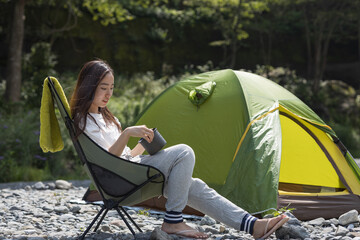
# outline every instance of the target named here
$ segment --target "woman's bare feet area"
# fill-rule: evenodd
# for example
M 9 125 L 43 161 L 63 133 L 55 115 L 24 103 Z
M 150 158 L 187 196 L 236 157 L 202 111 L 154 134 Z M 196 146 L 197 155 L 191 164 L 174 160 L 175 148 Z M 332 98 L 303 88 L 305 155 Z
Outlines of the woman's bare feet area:
M 253 230 L 253 237 L 256 239 L 263 237 L 267 237 L 277 230 L 279 228 L 289 220 L 289 218 L 288 217 L 284 215 L 281 215 L 276 217 L 267 219 L 259 219 L 255 222 Z
M 174 234 L 182 236 L 189 238 L 202 239 L 206 239 L 209 237 L 208 235 L 193 228 L 189 226 L 185 223 L 184 222 L 173 224 L 168 223 L 164 222 L 162 225 L 162 226 L 161 230 L 169 234 Z

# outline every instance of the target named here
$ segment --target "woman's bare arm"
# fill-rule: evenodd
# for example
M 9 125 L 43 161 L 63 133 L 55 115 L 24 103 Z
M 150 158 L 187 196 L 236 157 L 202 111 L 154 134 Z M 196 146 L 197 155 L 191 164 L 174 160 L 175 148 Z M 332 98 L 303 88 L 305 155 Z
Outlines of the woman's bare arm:
M 139 143 L 131 150 L 131 154 L 133 157 L 143 154 L 143 153 L 145 150 L 143 146 Z
M 109 152 L 115 155 L 120 156 L 128 142 L 130 137 L 141 137 L 145 139 L 146 141 L 151 142 L 153 139 L 154 135 L 153 130 L 148 128 L 144 125 L 140 126 L 134 126 L 126 128 L 121 134 L 120 136 L 114 144 L 109 148 Z M 133 153 L 135 154 L 133 155 L 132 151 L 130 155 L 136 156 L 135 153 L 141 152 L 140 151 L 140 147 L 137 147 L 139 148 L 133 150 L 137 151 Z
M 121 134 L 120 136 L 114 144 L 110 147 L 108 151 L 113 154 L 117 156 L 120 156 L 122 153 L 129 140 L 130 136 L 127 130 L 125 129 Z

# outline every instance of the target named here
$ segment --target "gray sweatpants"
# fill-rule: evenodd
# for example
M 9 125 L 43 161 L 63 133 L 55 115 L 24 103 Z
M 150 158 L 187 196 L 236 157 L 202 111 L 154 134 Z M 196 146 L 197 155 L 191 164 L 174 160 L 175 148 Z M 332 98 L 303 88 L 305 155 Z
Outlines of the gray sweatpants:
M 193 150 L 188 146 L 184 144 L 180 144 L 165 149 L 152 156 L 148 155 L 142 155 L 139 162 L 145 164 L 158 168 L 165 176 L 166 180 L 164 188 L 164 194 L 167 199 L 166 206 L 166 210 L 180 212 L 188 205 L 213 218 L 229 226 L 239 230 L 244 218 L 249 217 L 248 213 L 225 198 L 220 195 L 214 190 L 210 188 L 201 180 L 197 178 L 192 178 L 193 170 L 195 163 L 195 156 Z

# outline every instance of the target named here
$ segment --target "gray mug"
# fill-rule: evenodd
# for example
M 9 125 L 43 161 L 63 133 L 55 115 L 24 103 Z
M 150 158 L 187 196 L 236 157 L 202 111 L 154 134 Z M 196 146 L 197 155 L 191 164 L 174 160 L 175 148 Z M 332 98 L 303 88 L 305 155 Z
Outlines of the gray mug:
M 166 141 L 162 136 L 157 129 L 158 128 L 153 128 L 154 136 L 153 141 L 150 143 L 145 140 L 146 139 L 141 138 L 139 141 L 139 142 L 145 149 L 150 155 L 153 155 L 159 151 L 165 146 L 167 142 Z

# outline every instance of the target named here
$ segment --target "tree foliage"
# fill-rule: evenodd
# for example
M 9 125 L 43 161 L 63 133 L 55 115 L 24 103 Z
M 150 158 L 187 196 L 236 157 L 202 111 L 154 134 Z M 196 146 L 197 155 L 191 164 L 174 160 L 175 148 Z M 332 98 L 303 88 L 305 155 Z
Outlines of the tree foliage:
M 320 80 L 322 80 L 326 64 L 330 43 L 337 31 L 344 21 L 348 20 L 348 14 L 353 8 L 357 1 L 346 0 L 342 1 L 332 0 L 297 0 L 296 2 L 295 9 L 302 11 L 302 21 L 304 29 L 307 52 L 308 76 L 313 79 L 313 91 L 318 91 L 320 84 Z
M 102 0 L 98 1 L 88 0 L 84 0 L 82 5 L 90 12 L 94 21 L 95 21 L 99 20 L 105 27 L 109 24 L 116 24 L 116 23 L 134 19 L 134 17 L 119 1 L 115 0 Z
M 189 0 L 184 2 L 188 7 L 195 10 L 196 14 L 200 18 L 211 19 L 214 28 L 221 32 L 221 39 L 210 42 L 210 46 L 218 47 L 222 47 L 223 51 L 223 57 L 222 66 L 227 66 L 231 68 L 235 67 L 236 63 L 236 57 L 238 53 L 238 42 L 249 37 L 249 35 L 245 28 L 256 15 L 268 10 L 267 1 L 265 0 L 254 1 L 250 0 L 216 0 L 194 1 Z
M 156 95 L 182 76 L 221 68 L 250 69 L 278 83 L 293 92 L 333 127 L 345 144 L 358 156 L 357 147 L 360 140 L 359 118 L 360 106 L 359 77 L 352 81 L 344 74 L 351 71 L 341 71 L 337 80 L 324 80 L 330 76 L 326 66 L 330 63 L 360 63 L 360 1 L 344 0 L 217 0 L 90 0 L 0 0 L 0 76 L 0 96 L 8 99 L 0 98 L 0 128 L 4 132 L 0 137 L 0 171 L 4 177 L 0 181 L 19 180 L 23 175 L 28 180 L 34 180 L 38 176 L 45 178 L 78 172 L 73 150 L 70 141 L 64 145 L 69 146 L 63 152 L 49 156 L 42 153 L 38 145 L 38 112 L 40 103 L 42 83 L 46 75 L 55 75 L 60 79 L 66 93 L 70 96 L 81 63 L 97 57 L 107 60 L 116 72 L 116 90 L 110 105 L 124 126 L 128 126 Z M 23 17 L 14 17 L 15 5 L 21 2 L 25 3 Z M 24 20 L 23 33 L 16 26 L 15 21 Z M 15 64 L 12 73 L 6 74 L 6 64 Z M 10 88 L 16 89 L 16 93 L 11 93 Z M 13 179 L 4 178 L 13 175 Z M 18 81 L 13 80 L 17 74 Z

